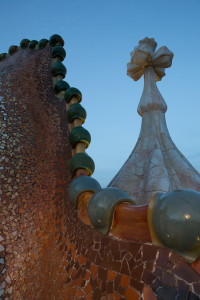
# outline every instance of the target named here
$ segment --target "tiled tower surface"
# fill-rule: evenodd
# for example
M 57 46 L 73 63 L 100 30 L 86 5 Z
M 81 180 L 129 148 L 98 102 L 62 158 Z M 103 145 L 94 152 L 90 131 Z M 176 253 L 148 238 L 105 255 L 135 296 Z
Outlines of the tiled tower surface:
M 68 198 L 68 188 L 71 181 L 71 176 L 68 169 L 68 163 L 71 156 L 71 150 L 68 140 L 69 134 L 66 113 L 66 103 L 57 99 L 54 94 L 52 83 L 51 66 L 51 47 L 48 46 L 41 50 L 20 50 L 0 63 L 0 104 L 1 142 L 0 146 L 1 156 L 1 205 L 0 268 L 1 272 L 0 289 L 0 299 L 26 300 L 63 299 L 170 299 L 199 299 L 200 291 L 200 276 L 185 259 L 167 249 L 154 246 L 150 243 L 141 243 L 116 239 L 108 235 L 105 236 L 83 223 L 79 218 L 73 205 Z M 150 298 L 145 294 L 144 287 L 150 287 L 154 292 Z
M 140 79 L 144 74 L 144 87 L 137 111 L 142 118 L 141 130 L 136 144 L 132 152 L 124 164 L 112 180 L 109 185 L 110 186 L 119 188 L 125 191 L 139 206 L 150 202 L 153 196 L 157 192 L 165 193 L 179 189 L 188 189 L 196 191 L 200 191 L 200 175 L 193 167 L 190 163 L 178 149 L 172 139 L 168 130 L 165 117 L 167 109 L 167 105 L 156 84 L 156 81 L 160 81 L 165 74 L 165 68 L 169 68 L 172 64 L 173 54 L 166 46 L 162 46 L 155 52 L 157 44 L 153 38 L 145 38 L 139 41 L 139 45 L 135 47 L 131 54 L 131 59 L 127 66 L 127 74 L 135 81 Z

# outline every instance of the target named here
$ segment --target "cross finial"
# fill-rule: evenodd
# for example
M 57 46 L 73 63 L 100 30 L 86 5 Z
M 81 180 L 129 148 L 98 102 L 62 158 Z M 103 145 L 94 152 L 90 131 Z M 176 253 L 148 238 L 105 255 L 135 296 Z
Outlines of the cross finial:
M 160 80 L 164 74 L 164 68 L 170 67 L 172 62 L 173 54 L 167 47 L 161 47 L 156 53 L 155 51 L 157 44 L 153 38 L 146 38 L 138 42 L 140 44 L 135 48 L 131 54 L 131 61 L 128 65 L 128 75 L 137 81 L 144 73 L 144 88 L 138 108 L 138 112 L 142 117 L 142 124 L 138 140 L 132 152 L 127 160 L 108 186 L 112 187 L 116 187 L 121 189 L 127 193 L 138 205 L 148 203 L 155 192 L 169 192 L 169 191 L 182 188 L 200 191 L 200 175 L 180 152 L 176 147 L 169 134 L 165 118 L 165 113 L 167 109 L 166 103 L 158 89 L 156 84 L 155 77 Z
M 131 54 L 131 62 L 127 64 L 127 74 L 136 81 L 144 74 L 144 89 L 140 101 L 138 108 L 138 113 L 142 116 L 144 112 L 155 110 L 159 110 L 165 113 L 167 109 L 166 103 L 158 89 L 155 81 L 160 81 L 165 74 L 165 68 L 171 67 L 173 57 L 173 53 L 165 46 L 161 47 L 155 52 L 157 44 L 153 38 L 147 38 L 147 37 L 139 41 L 139 45 L 135 47 Z
M 133 51 L 131 53 L 131 62 L 127 64 L 127 74 L 136 81 L 141 78 L 141 77 L 144 73 L 144 68 L 148 66 L 153 66 L 155 73 L 155 77 L 156 81 L 160 81 L 165 74 L 165 68 L 169 68 L 171 66 L 173 57 L 173 53 L 165 46 L 160 47 L 155 53 L 155 51 L 157 44 L 154 39 L 155 38 L 147 38 L 147 37 L 139 41 L 139 45 L 135 47 Z

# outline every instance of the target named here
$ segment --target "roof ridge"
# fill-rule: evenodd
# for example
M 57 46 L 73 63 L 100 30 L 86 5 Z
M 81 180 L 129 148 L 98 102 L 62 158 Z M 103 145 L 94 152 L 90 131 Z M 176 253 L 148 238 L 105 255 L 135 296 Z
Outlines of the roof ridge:
M 14 54 L 20 49 L 27 50 L 27 49 L 34 50 L 39 50 L 44 48 L 48 45 L 52 46 L 50 47 L 59 46 L 64 46 L 64 41 L 61 36 L 57 34 L 53 34 L 49 39 L 49 40 L 44 38 L 38 41 L 36 40 L 30 40 L 26 38 L 22 39 L 19 46 L 15 45 L 11 45 L 8 50 L 8 53 L 1 53 L 0 56 L 0 61 L 1 61 Z

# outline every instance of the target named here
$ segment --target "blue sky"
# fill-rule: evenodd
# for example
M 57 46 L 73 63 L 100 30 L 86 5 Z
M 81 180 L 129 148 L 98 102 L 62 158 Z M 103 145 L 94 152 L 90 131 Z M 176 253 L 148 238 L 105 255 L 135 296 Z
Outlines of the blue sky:
M 18 45 L 23 38 L 35 39 L 48 38 L 55 33 L 60 34 L 65 41 L 65 47 L 67 54 L 64 63 L 67 67 L 68 73 L 65 79 L 70 85 L 78 88 L 82 91 L 83 97 L 82 104 L 86 109 L 88 115 L 84 127 L 90 131 L 92 138 L 92 142 L 87 152 L 95 160 L 96 170 L 93 176 L 104 186 L 110 181 L 128 157 L 136 142 L 140 131 L 141 118 L 137 113 L 137 107 L 143 90 L 143 77 L 137 83 L 126 75 L 126 65 L 130 59 L 130 53 L 137 44 L 139 40 L 145 37 L 154 37 L 159 47 L 166 45 L 174 54 L 172 67 L 166 70 L 166 76 L 158 83 L 158 87 L 162 94 L 168 106 L 166 116 L 168 128 L 172 138 L 179 149 L 199 172 L 200 170 L 200 98 L 199 90 L 200 84 L 200 61 L 199 57 L 200 41 L 200 0 L 170 0 L 166 1 L 150 0 L 137 1 L 133 0 L 104 0 L 100 1 L 82 0 L 66 1 L 39 0 L 25 1 L 2 1 L 0 22 L 1 30 L 1 43 L 0 52 L 7 52 L 10 45 L 14 44 Z

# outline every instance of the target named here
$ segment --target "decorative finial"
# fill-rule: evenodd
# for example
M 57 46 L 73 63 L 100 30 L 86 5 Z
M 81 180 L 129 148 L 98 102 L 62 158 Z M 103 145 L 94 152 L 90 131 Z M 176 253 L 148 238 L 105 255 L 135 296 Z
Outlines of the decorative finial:
M 188 189 L 195 190 L 200 192 L 200 175 L 180 152 L 176 147 L 169 134 L 166 123 L 165 114 L 167 107 L 166 103 L 158 89 L 156 84 L 156 80 L 160 80 L 165 74 L 164 69 L 170 67 L 172 63 L 173 53 L 165 46 L 160 48 L 155 52 L 157 44 L 153 38 L 145 38 L 139 42 L 139 46 L 135 47 L 131 55 L 131 61 L 128 65 L 128 75 L 136 81 L 144 74 L 144 87 L 138 108 L 138 112 L 142 117 L 142 124 L 140 134 L 137 142 L 131 154 L 123 166 L 109 184 L 110 187 L 116 187 L 123 190 L 139 205 L 148 203 L 155 192 L 159 192 L 166 193 L 172 190 L 179 189 Z
M 171 67 L 173 57 L 173 53 L 165 46 L 159 48 L 154 54 L 157 44 L 153 38 L 147 38 L 147 37 L 139 41 L 139 46 L 135 47 L 133 52 L 131 52 L 131 62 L 127 64 L 127 74 L 136 81 L 144 74 L 144 88 L 143 92 L 138 108 L 138 113 L 142 116 L 144 112 L 155 110 L 160 110 L 165 113 L 167 109 L 167 106 L 163 98 L 156 85 L 155 79 L 157 81 L 161 80 L 165 73 L 165 68 Z
M 134 48 L 134 49 L 131 53 L 131 62 L 127 64 L 127 74 L 136 81 L 139 80 L 144 73 L 144 68 L 148 66 L 153 66 L 155 73 L 155 77 L 156 81 L 160 81 L 165 74 L 165 68 L 169 68 L 172 64 L 173 54 L 165 45 L 160 48 L 155 52 L 156 46 L 157 48 L 157 44 L 154 39 L 155 38 L 147 38 L 147 37 L 139 41 L 139 45 Z

